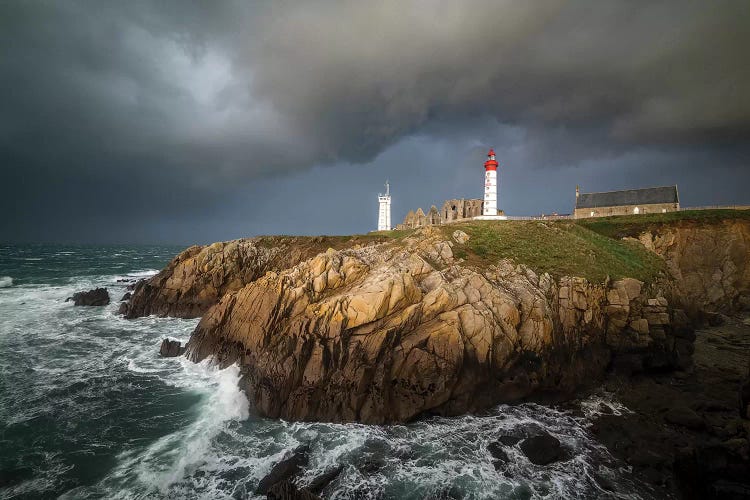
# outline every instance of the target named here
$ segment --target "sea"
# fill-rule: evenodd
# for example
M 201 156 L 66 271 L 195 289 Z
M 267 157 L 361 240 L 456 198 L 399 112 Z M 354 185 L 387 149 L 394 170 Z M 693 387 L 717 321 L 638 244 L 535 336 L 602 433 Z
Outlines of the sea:
M 183 357 L 162 359 L 157 352 L 164 337 L 186 342 L 199 320 L 147 317 L 128 321 L 116 313 L 129 282 L 156 274 L 183 248 L 170 246 L 37 245 L 0 245 L 0 498 L 244 499 L 263 498 L 255 493 L 259 481 L 281 460 L 302 444 L 310 447 L 310 463 L 297 480 L 301 486 L 337 466 L 344 466 L 340 476 L 321 493 L 325 499 L 410 499 L 649 498 L 652 494 L 590 434 L 589 427 L 605 403 L 615 414 L 629 410 L 603 392 L 560 408 L 535 404 L 501 405 L 481 415 L 425 419 L 404 425 L 374 425 L 291 422 L 260 417 L 238 387 L 239 369 L 235 366 L 220 370 L 208 360 L 195 364 Z M 508 461 L 496 462 L 487 447 L 502 434 L 531 434 L 543 430 L 558 438 L 570 453 L 570 459 L 545 466 L 532 465 L 517 445 L 506 449 Z M 104 307 L 75 307 L 65 300 L 76 291 L 106 287 L 113 301 Z

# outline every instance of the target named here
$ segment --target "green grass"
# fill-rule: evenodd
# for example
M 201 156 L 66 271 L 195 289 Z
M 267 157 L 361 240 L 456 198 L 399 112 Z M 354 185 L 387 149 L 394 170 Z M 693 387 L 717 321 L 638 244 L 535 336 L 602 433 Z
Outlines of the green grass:
M 717 224 L 729 220 L 750 220 L 750 210 L 715 209 L 717 210 L 696 210 L 676 212 L 622 216 L 617 216 L 576 220 L 576 224 L 611 238 L 636 237 L 643 232 L 655 229 L 666 224 Z
M 537 272 L 547 272 L 555 277 L 568 276 L 582 276 L 594 282 L 603 282 L 608 276 L 614 279 L 632 277 L 650 283 L 665 267 L 662 259 L 648 251 L 638 243 L 613 239 L 588 229 L 571 221 L 474 221 L 441 227 L 447 237 L 457 229 L 463 230 L 471 237 L 465 245 L 454 245 L 454 252 L 457 257 L 464 258 L 468 266 L 484 268 L 501 260 L 508 257 L 517 263 L 524 264 Z

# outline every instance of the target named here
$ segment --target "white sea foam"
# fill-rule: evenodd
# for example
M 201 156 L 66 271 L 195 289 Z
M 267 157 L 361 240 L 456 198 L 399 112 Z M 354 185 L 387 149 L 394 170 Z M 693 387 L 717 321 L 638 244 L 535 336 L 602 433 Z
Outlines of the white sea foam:
M 112 487 L 117 484 L 132 487 L 141 484 L 140 489 L 163 495 L 172 484 L 179 482 L 187 475 L 194 473 L 197 469 L 214 470 L 221 459 L 212 448 L 215 437 L 226 429 L 230 422 L 237 422 L 247 419 L 249 414 L 249 404 L 244 394 L 239 388 L 239 367 L 233 366 L 220 370 L 208 360 L 196 364 L 185 361 L 182 365 L 185 369 L 177 386 L 190 386 L 203 395 L 198 416 L 193 423 L 161 438 L 140 452 L 128 451 L 121 454 L 119 464 L 102 483 Z M 123 490 L 120 496 L 129 497 L 129 493 Z
M 3 276 L 1 277 L 0 278 L 0 288 L 7 288 L 12 286 L 13 285 L 13 281 L 12 277 L 8 276 Z

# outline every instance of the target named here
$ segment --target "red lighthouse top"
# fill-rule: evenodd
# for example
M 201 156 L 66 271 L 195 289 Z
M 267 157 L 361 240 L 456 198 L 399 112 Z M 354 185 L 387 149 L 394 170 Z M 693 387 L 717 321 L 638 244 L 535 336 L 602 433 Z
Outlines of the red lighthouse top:
M 498 166 L 498 163 L 495 158 L 495 154 L 494 149 L 491 148 L 488 153 L 488 158 L 484 165 L 486 171 L 496 171 Z

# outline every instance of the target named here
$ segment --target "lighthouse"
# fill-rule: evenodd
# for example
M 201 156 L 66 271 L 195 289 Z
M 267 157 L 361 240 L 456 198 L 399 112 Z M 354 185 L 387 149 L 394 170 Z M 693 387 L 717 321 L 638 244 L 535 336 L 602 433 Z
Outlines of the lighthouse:
M 491 148 L 488 153 L 488 159 L 484 162 L 485 172 L 485 187 L 483 213 L 484 216 L 497 216 L 497 172 L 498 162 L 496 161 L 494 149 Z
M 389 184 L 386 180 L 386 190 L 385 194 L 378 194 L 379 208 L 378 227 L 378 231 L 391 231 L 391 197 L 389 193 Z
M 484 198 L 482 215 L 474 218 L 482 220 L 505 220 L 508 218 L 503 215 L 498 215 L 497 200 L 497 173 L 498 163 L 496 159 L 494 149 L 491 148 L 487 155 L 487 159 L 484 164 L 485 171 L 484 182 Z

